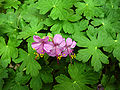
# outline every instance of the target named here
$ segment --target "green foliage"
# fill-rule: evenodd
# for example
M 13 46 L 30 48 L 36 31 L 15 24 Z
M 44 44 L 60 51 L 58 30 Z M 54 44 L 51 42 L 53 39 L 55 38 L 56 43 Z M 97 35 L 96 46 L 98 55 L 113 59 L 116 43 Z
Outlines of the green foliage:
M 115 82 L 115 77 L 113 76 L 110 77 L 110 79 L 108 75 L 103 75 L 103 77 L 101 81 L 101 82 L 105 87 L 106 90 L 113 90 L 120 89 L 119 83 Z
M 33 52 L 28 52 L 28 53 L 25 51 L 21 49 L 19 49 L 19 53 L 20 53 L 20 55 L 18 59 L 16 59 L 16 62 L 20 63 L 19 62 L 22 62 L 21 66 L 20 66 L 20 69 L 22 71 L 26 70 L 26 74 L 31 74 L 31 76 L 37 76 L 39 72 L 40 69 L 42 68 L 41 67 L 35 59 L 35 56 L 34 56 Z M 23 62 L 22 62 L 23 61 Z
M 58 0 L 60 1 L 56 0 L 45 0 L 47 1 L 43 0 L 39 0 L 37 4 L 38 4 L 38 7 L 36 8 L 40 9 L 40 13 L 42 14 L 46 14 L 47 12 L 51 10 L 50 17 L 54 20 L 59 18 L 61 20 L 65 20 L 69 17 L 71 13 L 69 12 L 74 12 L 70 9 L 75 2 L 75 0 Z
M 94 16 L 99 17 L 103 17 L 104 14 L 102 9 L 101 6 L 104 6 L 106 0 L 84 0 L 84 4 L 83 2 L 78 2 L 74 5 L 77 7 L 76 12 L 80 14 L 80 16 L 83 12 L 85 17 L 86 16 L 87 19 L 90 19 L 94 17 Z
M 14 59 L 18 57 L 18 49 L 15 47 L 18 47 L 20 45 L 21 41 L 22 40 L 17 40 L 13 38 L 9 38 L 9 40 L 7 44 L 6 45 L 5 41 L 3 37 L 0 37 L 0 55 L 2 55 L 0 62 L 3 67 L 7 67 L 8 65 L 9 63 L 10 65 L 11 59 L 12 57 Z
M 102 66 L 101 62 L 105 64 L 108 64 L 109 63 L 108 58 L 103 52 L 102 54 L 102 51 L 98 48 L 102 48 L 101 47 L 109 45 L 110 41 L 109 43 L 110 39 L 109 41 L 108 36 L 105 32 L 100 32 L 97 37 L 96 35 L 93 36 L 88 33 L 89 39 L 85 36 L 80 36 L 80 35 L 76 38 L 74 39 L 79 42 L 76 44 L 80 47 L 84 47 L 86 49 L 83 49 L 79 50 L 77 55 L 76 59 L 80 61 L 87 62 L 90 58 L 91 57 L 92 57 L 91 64 L 94 68 L 95 71 L 99 71 L 102 67 Z
M 92 71 L 91 67 L 87 66 L 88 65 L 78 63 L 74 63 L 74 65 L 69 65 L 68 70 L 68 71 L 70 75 L 71 79 L 66 76 L 62 74 L 60 76 L 56 77 L 56 79 L 59 84 L 55 86 L 54 85 L 54 90 L 69 90 L 67 89 L 72 90 L 91 90 L 93 89 L 89 87 L 85 84 L 90 84 L 92 85 L 98 82 L 99 74 L 95 72 Z
M 31 90 L 29 89 L 38 90 L 68 90 L 66 89 L 73 90 L 90 90 L 97 89 L 100 84 L 105 90 L 115 90 L 120 89 L 119 80 L 120 82 L 120 75 L 119 71 L 120 65 L 120 9 L 120 0 L 0 0 L 0 90 Z M 34 41 L 32 36 L 37 35 L 43 38 L 43 36 L 48 36 L 50 37 L 49 41 L 51 41 L 55 34 L 61 34 L 65 39 L 70 38 L 77 42 L 77 44 L 73 51 L 76 55 L 76 58 L 72 60 L 69 56 L 67 57 L 62 57 L 58 65 L 56 58 L 48 56 L 46 52 L 43 58 L 39 56 L 36 59 L 36 51 L 32 49 L 31 45 Z M 69 64 L 71 60 L 75 64 Z
M 8 78 L 8 73 L 6 72 L 9 72 L 5 69 L 0 67 L 0 90 L 2 89 L 4 82 L 3 78 L 4 80 L 4 78 Z
M 34 77 L 32 77 L 32 79 L 30 83 L 30 87 L 34 89 L 32 90 L 40 90 L 42 87 L 42 81 L 45 83 L 49 83 L 53 82 L 53 78 L 51 74 L 52 70 L 51 68 L 43 67 L 43 68 L 40 72 L 38 76 Z
M 14 70 L 10 69 L 8 71 L 9 75 L 10 73 L 9 78 L 6 82 L 3 88 L 3 90 L 9 90 L 7 89 L 12 90 L 17 90 L 15 89 L 19 90 L 23 89 L 24 90 L 29 90 L 27 86 L 24 84 L 28 83 L 29 79 L 30 81 L 30 76 L 28 75 L 24 75 L 24 73 L 23 72 L 19 72 L 18 69 L 15 73 Z
M 21 2 L 17 0 L 5 0 L 5 4 L 4 7 L 5 9 L 12 8 L 12 7 L 16 9 L 18 9 L 19 6 L 17 6 L 21 4 Z

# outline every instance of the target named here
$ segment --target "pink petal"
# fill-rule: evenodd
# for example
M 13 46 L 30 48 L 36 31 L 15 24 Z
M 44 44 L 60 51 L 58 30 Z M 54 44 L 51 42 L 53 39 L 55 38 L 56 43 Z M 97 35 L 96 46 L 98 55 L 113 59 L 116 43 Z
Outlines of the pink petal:
M 74 40 L 71 46 L 71 48 L 74 48 L 76 46 L 76 42 Z
M 68 57 L 66 56 L 70 53 L 67 52 L 67 48 L 62 54 L 63 57 Z
M 59 48 L 56 48 L 56 54 L 57 56 L 61 55 L 61 51 L 62 52 Z
M 39 48 L 41 43 L 39 42 L 33 42 L 32 44 L 32 48 L 38 49 Z
M 47 52 L 48 55 L 53 57 L 57 56 L 56 55 L 55 49 L 51 49 L 53 50 L 50 50 L 50 52 Z
M 64 47 L 66 44 L 65 40 L 61 42 L 59 46 L 62 47 Z
M 44 50 L 47 52 L 51 52 L 49 51 L 53 49 L 53 45 L 49 44 L 44 44 Z
M 43 44 L 41 44 L 37 50 L 37 53 L 42 54 L 46 53 L 45 52 L 43 48 Z
M 34 41 L 39 42 L 41 42 L 41 38 L 39 36 L 35 36 L 35 34 L 33 37 Z
M 72 43 L 72 39 L 71 38 L 67 38 L 66 41 L 67 46 L 70 46 Z
M 56 44 L 60 44 L 63 40 L 62 36 L 60 34 L 56 34 L 53 39 L 54 43 Z
M 48 42 L 49 38 L 48 36 L 46 37 L 43 39 L 42 39 L 44 42 Z
M 73 49 L 69 48 L 67 48 L 68 53 L 71 54 L 73 51 Z

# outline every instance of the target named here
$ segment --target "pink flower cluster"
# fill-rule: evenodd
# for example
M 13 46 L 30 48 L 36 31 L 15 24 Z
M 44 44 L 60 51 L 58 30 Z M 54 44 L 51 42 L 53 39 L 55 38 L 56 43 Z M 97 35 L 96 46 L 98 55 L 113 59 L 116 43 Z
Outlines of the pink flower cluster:
M 55 57 L 56 56 L 57 57 L 57 61 L 58 61 L 62 58 L 60 57 L 66 57 L 68 54 L 72 60 L 75 56 L 74 52 L 73 54 L 73 49 L 76 45 L 76 43 L 74 40 L 73 42 L 71 38 L 67 38 L 65 43 L 65 38 L 63 38 L 60 34 L 56 34 L 52 40 L 53 41 L 48 41 L 49 39 L 48 35 L 46 38 L 45 35 L 42 39 L 38 36 L 33 36 L 33 38 L 35 42 L 32 43 L 32 48 L 36 50 L 38 54 L 42 55 L 43 57 L 44 53 L 46 53 L 50 56 Z

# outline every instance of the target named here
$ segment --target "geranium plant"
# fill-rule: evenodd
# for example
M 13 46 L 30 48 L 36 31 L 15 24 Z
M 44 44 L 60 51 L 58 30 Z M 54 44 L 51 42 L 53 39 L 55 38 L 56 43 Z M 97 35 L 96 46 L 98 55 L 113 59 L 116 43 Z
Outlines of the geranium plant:
M 120 90 L 120 36 L 120 0 L 0 0 L 0 90 Z

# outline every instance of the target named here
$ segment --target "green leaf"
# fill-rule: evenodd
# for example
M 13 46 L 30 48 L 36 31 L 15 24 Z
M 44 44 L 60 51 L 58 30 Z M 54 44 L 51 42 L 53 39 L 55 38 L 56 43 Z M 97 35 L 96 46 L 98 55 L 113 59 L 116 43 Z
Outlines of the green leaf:
M 17 6 L 21 4 L 21 2 L 17 0 L 5 0 L 5 4 L 4 7 L 5 9 L 12 8 L 12 7 L 16 9 L 18 9 L 19 6 Z
M 4 80 L 2 79 L 0 79 L 0 90 L 2 90 L 4 82 Z
M 59 23 L 55 23 L 50 29 L 50 32 L 51 30 L 53 34 L 59 34 L 62 28 L 62 26 L 63 22 L 57 22 Z
M 43 68 L 40 72 L 40 76 L 44 83 L 49 83 L 53 82 L 53 77 L 51 73 L 52 71 L 52 69 L 48 67 L 43 67 Z
M 1 34 L 7 33 L 8 36 L 12 36 L 16 37 L 16 36 L 18 33 L 18 26 L 20 17 L 19 16 L 19 12 L 16 11 L 16 12 L 12 9 L 8 9 L 6 12 L 6 14 L 2 14 L 1 13 L 0 18 L 2 18 L 1 22 L 2 21 L 0 25 Z M 19 17 L 19 18 L 18 19 L 18 17 Z
M 63 25 L 63 29 L 65 33 L 69 33 L 70 34 L 74 33 L 74 29 L 73 24 L 67 21 L 64 21 Z
M 86 30 L 88 27 L 89 21 L 87 20 L 81 20 L 80 22 L 74 23 L 74 27 L 75 33 L 77 33 L 81 31 Z
M 5 41 L 3 37 L 0 37 L 0 47 L 1 45 L 0 50 L 0 55 L 2 55 L 1 60 L 0 59 L 1 64 L 3 67 L 7 67 L 8 65 L 9 63 L 10 65 L 11 59 L 12 57 L 14 59 L 18 57 L 18 49 L 15 47 L 18 47 L 21 42 L 21 40 L 17 40 L 13 38 L 9 38 L 7 45 L 6 45 Z
M 114 57 L 118 58 L 116 59 L 120 61 L 120 57 L 119 52 L 120 54 L 120 47 L 119 49 L 120 45 L 120 34 L 117 34 L 116 38 L 114 39 L 112 38 L 110 43 L 112 44 L 103 48 L 104 50 L 110 53 L 112 52 Z
M 43 0 L 39 0 L 37 4 L 38 4 L 38 7 L 36 8 L 40 9 L 40 13 L 42 14 L 46 14 L 47 12 L 51 10 L 50 17 L 54 20 L 58 18 L 61 20 L 65 20 L 68 16 L 69 17 L 70 14 L 69 13 L 70 9 L 73 5 L 75 1 L 73 0 L 66 0 L 68 1 L 64 0 L 57 0 L 59 1 L 53 0 L 45 0 L 47 1 Z
M 72 65 L 69 64 L 68 71 L 70 75 L 71 79 L 66 76 L 61 74 L 61 75 L 56 77 L 56 81 L 60 84 L 55 85 L 53 90 L 69 90 L 67 89 L 72 90 L 92 90 L 92 88 L 88 87 L 87 84 L 91 84 L 92 85 L 98 82 L 99 76 L 99 74 L 95 72 L 93 72 L 91 68 L 88 66 L 84 64 L 76 63 L 75 63 Z
M 120 85 L 116 83 L 116 80 L 114 75 L 113 74 L 110 78 L 108 75 L 103 75 L 101 82 L 102 84 L 105 88 L 105 90 L 114 90 L 118 89 L 118 85 Z
M 35 54 L 34 56 L 33 52 L 28 52 L 28 53 L 22 49 L 19 49 L 19 54 L 20 54 L 18 58 L 17 60 L 16 58 L 16 62 L 18 59 L 18 62 L 20 62 L 23 61 L 20 67 L 21 72 L 22 71 L 26 70 L 26 74 L 31 74 L 31 76 L 37 76 L 39 73 L 39 71 L 41 68 L 40 64 L 35 60 Z M 21 61 L 19 61 L 19 60 L 20 60 Z
M 28 5 L 26 4 L 25 3 L 22 7 L 22 10 L 19 12 L 21 12 L 20 17 L 22 18 L 27 22 L 32 22 L 35 23 L 33 22 L 38 20 L 38 22 L 43 22 L 46 17 L 46 15 L 43 15 L 39 14 L 39 10 L 36 9 L 37 5 L 33 3 L 33 4 Z M 31 13 L 31 11 L 32 11 L 32 12 Z
M 104 14 L 102 8 L 99 6 L 103 6 L 105 2 L 105 0 L 102 0 L 102 3 L 101 0 L 96 0 L 98 1 L 94 0 L 84 0 L 85 3 L 81 2 L 77 2 L 75 5 L 76 8 L 77 6 L 76 13 L 77 13 L 81 15 L 83 12 L 85 17 L 86 16 L 87 19 L 90 19 L 94 17 L 95 16 L 99 17 L 103 17 Z
M 42 80 L 44 83 L 48 83 L 46 84 L 53 82 L 53 77 L 51 73 L 52 71 L 52 69 L 48 67 L 42 67 L 42 69 L 40 71 L 39 75 L 35 77 L 32 77 L 32 79 L 30 83 L 30 87 L 34 89 L 32 90 L 40 90 L 42 87 Z
M 9 78 L 7 79 L 6 80 L 4 85 L 3 90 L 19 90 L 23 89 L 24 90 L 28 90 L 28 86 L 26 85 L 29 81 L 31 77 L 29 76 L 31 75 L 25 75 L 24 72 L 19 72 L 18 68 L 16 71 L 16 72 L 12 69 L 8 69 Z
M 118 21 L 118 18 L 114 18 L 113 15 L 108 15 L 106 18 L 101 18 L 101 19 L 94 18 L 93 20 L 95 20 L 91 22 L 94 26 L 100 26 L 100 27 L 98 28 L 100 31 L 107 31 L 108 33 L 112 34 L 112 33 L 120 32 L 120 27 L 119 26 L 120 25 L 120 22 Z M 101 26 L 100 25 L 101 25 Z
M 89 24 L 88 20 L 83 20 L 79 22 L 75 23 L 72 23 L 66 20 L 64 21 L 60 21 L 56 20 L 54 24 L 51 28 L 50 30 L 55 34 L 61 33 L 59 32 L 63 29 L 64 32 L 67 33 L 71 34 L 75 33 L 79 33 L 79 32 L 84 30 L 88 28 L 88 22 Z
M 28 90 L 30 89 L 26 86 L 23 86 L 19 84 L 17 84 L 10 89 L 11 90 Z
M 0 90 L 2 90 L 3 84 L 4 84 L 4 80 L 2 79 L 7 78 L 8 78 L 8 71 L 5 69 L 0 67 Z
M 33 77 L 30 83 L 30 87 L 34 89 L 32 90 L 40 90 L 42 87 L 42 82 L 40 77 L 38 75 L 37 77 Z
M 21 38 L 25 39 L 31 36 L 38 34 L 37 32 L 41 30 L 43 28 L 43 24 L 42 23 L 38 23 L 38 20 L 34 20 L 36 21 L 33 23 L 32 22 L 24 27 L 23 26 L 23 31 L 19 33 L 18 37 L 16 38 L 21 39 L 23 39 Z
M 77 45 L 80 47 L 84 47 L 86 49 L 80 49 L 78 52 L 76 59 L 80 61 L 87 62 L 90 58 L 91 57 L 92 57 L 91 64 L 94 68 L 95 71 L 99 71 L 102 67 L 102 63 L 107 64 L 109 63 L 108 58 L 103 52 L 102 54 L 102 52 L 99 48 L 104 46 L 108 46 L 111 45 L 109 38 L 110 37 L 106 34 L 108 33 L 103 32 L 99 32 L 101 33 L 98 33 L 98 37 L 95 36 L 97 35 L 91 36 L 92 35 L 88 33 L 89 40 L 86 36 L 78 36 L 78 38 L 73 38 L 77 41 L 78 41 Z
M 69 21 L 74 22 L 79 20 L 83 17 L 81 15 L 77 14 L 73 14 L 69 16 L 68 19 Z
M 20 83 L 21 85 L 25 85 L 27 82 L 28 84 L 28 82 L 30 79 L 31 78 L 30 75 L 24 75 L 23 72 L 18 72 L 16 75 L 15 79 L 16 83 Z

